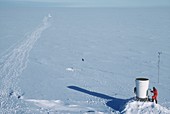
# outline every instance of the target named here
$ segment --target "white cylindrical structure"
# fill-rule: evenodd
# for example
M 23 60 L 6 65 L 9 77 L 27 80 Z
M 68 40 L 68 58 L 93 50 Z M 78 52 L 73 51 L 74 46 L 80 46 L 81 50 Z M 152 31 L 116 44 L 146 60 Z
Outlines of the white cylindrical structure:
M 145 78 L 136 78 L 135 82 L 136 80 L 136 94 L 137 98 L 142 99 L 147 99 L 148 98 L 147 91 L 148 93 L 149 83 L 149 79 Z

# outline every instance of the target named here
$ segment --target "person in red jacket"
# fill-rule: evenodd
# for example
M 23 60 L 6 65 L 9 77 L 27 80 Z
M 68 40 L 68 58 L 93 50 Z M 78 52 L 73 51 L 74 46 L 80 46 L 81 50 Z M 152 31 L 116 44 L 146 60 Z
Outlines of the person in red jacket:
M 157 90 L 154 86 L 153 88 L 153 91 L 151 91 L 153 94 L 152 98 L 152 102 L 154 102 L 154 99 L 157 105 L 157 103 L 158 91 Z

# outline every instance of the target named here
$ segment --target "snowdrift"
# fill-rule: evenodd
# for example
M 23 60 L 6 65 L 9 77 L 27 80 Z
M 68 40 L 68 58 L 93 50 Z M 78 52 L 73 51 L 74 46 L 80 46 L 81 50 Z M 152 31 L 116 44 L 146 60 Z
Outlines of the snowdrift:
M 39 112 L 42 113 L 51 113 L 49 114 L 58 113 L 64 113 L 62 114 L 69 113 L 73 114 L 72 113 L 76 114 L 80 113 L 91 114 L 93 113 L 98 114 L 109 114 L 109 112 L 101 112 L 96 110 L 96 109 L 89 107 L 82 106 L 73 104 L 69 104 L 62 102 L 64 101 L 58 100 L 40 100 L 32 99 L 28 99 L 24 101 L 26 101 L 30 103 L 36 105 L 34 106 L 40 107 L 36 109 L 37 113 Z M 152 102 L 143 102 L 131 100 L 124 106 L 122 106 L 122 108 L 124 107 L 125 108 L 121 111 L 113 110 L 115 111 L 110 111 L 111 114 L 170 114 L 170 110 L 169 109 L 158 104 L 156 104 Z M 34 110 L 31 111 L 35 111 L 35 108 Z
M 152 102 L 141 102 L 135 101 L 131 101 L 127 103 L 123 111 L 121 112 L 124 114 L 170 114 L 170 110 L 165 107 L 162 106 L 158 104 L 156 104 Z

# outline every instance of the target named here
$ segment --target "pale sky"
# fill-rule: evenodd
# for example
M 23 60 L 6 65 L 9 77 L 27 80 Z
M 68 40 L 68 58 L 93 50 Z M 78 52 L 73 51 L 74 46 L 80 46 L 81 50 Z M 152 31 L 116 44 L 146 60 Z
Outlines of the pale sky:
M 22 3 L 25 2 L 38 2 L 39 4 L 42 3 L 46 2 L 51 3 L 54 5 L 59 6 L 59 5 L 64 6 L 64 5 L 69 6 L 69 5 L 72 6 L 81 6 L 79 7 L 83 6 L 86 7 L 90 6 L 94 6 L 109 7 L 147 7 L 162 6 L 160 7 L 165 6 L 169 6 L 170 8 L 170 0 L 0 0 L 0 2 L 12 2 L 21 1 Z M 2 4 L 1 5 L 2 7 Z

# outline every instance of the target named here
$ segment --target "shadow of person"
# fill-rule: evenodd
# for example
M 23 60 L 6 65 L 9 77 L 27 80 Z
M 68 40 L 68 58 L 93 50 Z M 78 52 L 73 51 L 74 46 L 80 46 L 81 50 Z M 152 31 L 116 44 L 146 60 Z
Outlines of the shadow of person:
M 84 93 L 97 97 L 108 100 L 108 103 L 107 101 L 106 105 L 114 110 L 121 112 L 123 110 L 123 106 L 130 100 L 133 98 L 127 99 L 122 99 L 113 97 L 100 93 L 90 91 L 76 86 L 66 86 L 70 89 L 71 89 Z

